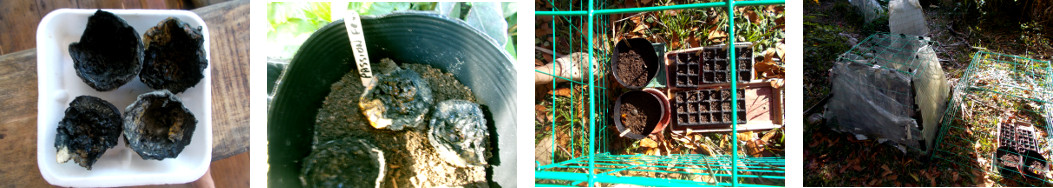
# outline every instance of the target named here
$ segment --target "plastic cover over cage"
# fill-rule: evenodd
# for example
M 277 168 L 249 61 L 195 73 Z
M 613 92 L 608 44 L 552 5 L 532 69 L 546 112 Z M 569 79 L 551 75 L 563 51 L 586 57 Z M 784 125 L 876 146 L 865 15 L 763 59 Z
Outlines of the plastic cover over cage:
M 928 152 L 935 137 L 936 129 L 945 107 L 945 103 L 949 91 L 943 71 L 931 46 L 932 42 L 920 37 L 901 35 L 876 34 L 869 37 L 849 51 L 842 54 L 834 64 L 831 78 L 833 95 L 827 107 L 826 118 L 834 130 L 875 138 L 881 141 L 891 141 L 904 152 L 906 147 L 917 149 L 914 151 Z

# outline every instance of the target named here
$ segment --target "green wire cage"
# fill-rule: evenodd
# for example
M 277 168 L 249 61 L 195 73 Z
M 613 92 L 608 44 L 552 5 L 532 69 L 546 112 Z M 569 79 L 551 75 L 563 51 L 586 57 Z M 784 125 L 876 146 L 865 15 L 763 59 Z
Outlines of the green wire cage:
M 935 42 L 923 37 L 880 33 L 871 35 L 849 50 L 840 55 L 831 71 L 832 96 L 827 106 L 828 125 L 835 130 L 885 139 L 905 151 L 928 153 L 935 135 L 941 113 L 920 113 L 930 109 L 931 112 L 942 112 L 940 105 L 944 104 L 948 87 L 943 82 L 944 78 L 933 48 Z
M 1051 88 L 1051 71 L 1050 62 L 1015 56 L 981 51 L 974 54 L 973 59 L 954 89 L 953 95 L 944 114 L 939 136 L 933 157 L 945 166 L 973 179 L 980 179 L 987 175 L 992 175 L 999 184 L 1014 186 L 1050 186 L 1052 178 L 1049 169 L 1051 128 L 1049 127 L 1053 112 Z
M 579 70 L 587 75 L 580 81 L 558 76 L 555 72 L 535 71 L 569 83 L 571 88 L 583 88 L 583 92 L 570 94 L 569 104 L 553 96 L 551 109 L 563 109 L 570 122 L 568 137 L 556 138 L 556 120 L 550 125 L 551 145 L 570 145 L 564 148 L 571 156 L 557 160 L 556 147 L 544 148 L 552 151 L 552 164 L 542 164 L 536 161 L 535 176 L 535 186 L 593 186 L 632 185 L 655 186 L 781 186 L 785 177 L 785 162 L 783 157 L 751 157 L 738 155 L 738 144 L 731 144 L 732 151 L 730 155 L 675 154 L 667 155 L 624 155 L 612 154 L 607 144 L 615 137 L 608 131 L 609 119 L 605 118 L 611 110 L 607 108 L 612 103 L 611 96 L 616 96 L 609 88 L 611 80 L 604 74 L 598 74 L 593 70 Z M 588 51 L 589 66 L 578 66 L 583 69 L 598 68 L 600 73 L 609 71 L 610 41 L 596 41 L 614 38 L 615 33 L 598 27 L 612 24 L 606 15 L 682 9 L 715 8 L 726 9 L 728 14 L 728 39 L 735 39 L 734 19 L 735 6 L 783 5 L 785 0 L 733 1 L 633 8 L 605 9 L 607 3 L 588 0 L 579 4 L 570 4 L 564 11 L 556 8 L 546 11 L 534 11 L 537 17 L 555 17 L 572 22 L 568 28 L 555 28 L 556 18 L 552 20 L 553 40 L 560 31 L 571 36 L 568 41 L 552 41 L 553 51 L 557 51 L 556 45 L 570 45 L 569 51 Z M 737 130 L 738 119 L 733 112 L 732 130 Z M 732 141 L 738 140 L 736 132 L 729 132 Z M 734 54 L 734 43 L 729 43 L 729 54 Z M 733 91 L 739 86 L 733 81 L 729 87 Z M 550 118 L 556 119 L 556 110 L 551 110 Z M 731 104 L 732 112 L 741 107 L 736 104 Z M 732 91 L 732 100 L 742 96 Z M 737 80 L 737 75 L 732 71 L 730 80 Z M 732 70 L 736 65 L 734 57 L 730 63 Z M 555 91 L 557 83 L 553 81 L 551 86 Z M 554 8 L 555 2 L 548 1 Z M 573 49 L 576 44 L 580 49 Z M 605 36 L 610 38 L 595 38 Z

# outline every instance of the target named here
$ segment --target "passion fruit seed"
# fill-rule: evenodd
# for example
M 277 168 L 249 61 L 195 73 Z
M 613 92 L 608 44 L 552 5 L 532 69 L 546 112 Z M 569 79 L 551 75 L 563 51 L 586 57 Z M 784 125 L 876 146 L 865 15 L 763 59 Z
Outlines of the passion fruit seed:
M 122 119 L 119 111 L 114 105 L 102 99 L 91 96 L 78 96 L 71 102 L 58 126 L 54 146 L 57 151 L 56 159 L 58 163 L 65 163 L 72 159 L 81 166 L 91 170 L 93 165 L 102 155 L 106 150 L 116 145 L 121 132 Z
M 488 135 L 486 127 L 486 121 L 479 105 L 465 100 L 448 100 L 439 103 L 436 108 L 429 125 L 431 129 L 428 135 L 429 141 L 443 159 L 454 166 L 465 167 L 469 165 L 483 165 L 487 164 L 485 157 L 485 139 Z
M 109 91 L 117 88 L 127 83 L 138 74 L 142 68 L 142 64 L 144 57 L 144 49 L 142 41 L 135 30 L 119 17 L 107 11 L 97 10 L 93 15 L 89 17 L 87 25 L 79 41 L 71 43 L 68 48 L 73 62 L 74 69 L 83 82 L 97 91 Z
M 374 84 L 366 89 L 359 101 L 359 106 L 362 110 L 363 115 L 367 118 L 373 127 L 379 129 L 387 129 L 396 131 L 401 130 L 405 127 L 416 128 L 420 127 L 424 122 L 423 118 L 428 112 L 433 103 L 433 99 L 432 92 L 428 84 L 417 72 L 408 69 L 394 70 L 389 74 L 382 74 L 377 76 Z
M 326 142 L 319 145 L 304 160 L 304 164 L 301 179 L 304 187 L 380 187 L 385 171 L 385 164 L 384 153 L 378 148 L 362 139 L 343 138 Z
M 169 17 L 148 30 L 143 37 L 143 41 L 146 45 L 142 71 L 139 73 L 141 82 L 154 89 L 167 89 L 174 93 L 180 93 L 200 82 L 204 77 L 203 71 L 208 65 L 207 59 L 204 47 L 204 40 L 201 27 L 194 28 L 178 19 L 173 17 Z
M 191 141 L 197 121 L 194 116 L 173 93 L 166 90 L 160 90 L 139 95 L 136 102 L 127 107 L 124 114 L 124 136 L 127 145 L 144 159 L 162 160 L 166 158 L 176 158 Z

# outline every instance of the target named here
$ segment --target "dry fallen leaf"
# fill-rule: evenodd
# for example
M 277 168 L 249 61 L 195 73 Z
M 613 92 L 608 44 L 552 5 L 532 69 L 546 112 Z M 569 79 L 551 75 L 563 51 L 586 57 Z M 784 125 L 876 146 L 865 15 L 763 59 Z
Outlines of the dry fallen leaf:
M 720 26 L 715 26 L 710 29 L 710 33 L 707 36 L 707 40 L 708 40 L 715 43 L 719 43 L 723 41 L 727 36 L 726 32 L 722 29 L 724 28 Z
M 780 42 L 778 43 L 777 43 L 775 48 L 776 54 L 779 58 L 780 59 L 785 60 L 784 42 Z
M 570 88 L 566 88 L 564 87 L 562 88 L 557 88 L 557 89 L 550 92 L 549 94 L 553 95 L 562 96 L 568 96 L 568 97 L 572 94 L 572 90 Z
M 639 142 L 641 147 L 649 148 L 653 148 L 657 147 L 658 143 L 654 141 L 649 138 L 645 138 Z
M 667 10 L 664 12 L 666 15 L 673 16 L 677 16 L 680 11 L 681 10 Z
M 632 33 L 639 33 L 644 34 L 647 29 L 649 28 L 648 25 L 644 24 L 638 24 L 635 29 L 633 29 Z
M 687 39 L 688 43 L 691 47 L 700 47 L 701 45 L 701 39 L 697 38 L 699 37 L 692 36 Z
M 749 21 L 750 21 L 755 24 L 759 24 L 761 21 L 758 16 L 756 12 L 751 9 L 746 9 L 743 13 Z
M 765 54 L 763 60 L 754 64 L 754 70 L 764 78 L 784 78 L 785 74 L 784 67 L 778 65 L 776 61 L 773 59 L 777 54 L 777 50 L 773 49 L 769 49 L 764 52 Z
M 754 135 L 752 131 L 748 132 L 746 132 L 740 133 L 738 135 L 738 140 L 743 141 L 749 141 L 753 140 L 753 135 Z

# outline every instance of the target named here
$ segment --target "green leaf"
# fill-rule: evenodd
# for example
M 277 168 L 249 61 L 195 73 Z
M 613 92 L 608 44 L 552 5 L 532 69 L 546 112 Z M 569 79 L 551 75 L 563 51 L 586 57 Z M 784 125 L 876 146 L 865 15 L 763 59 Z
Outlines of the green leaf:
M 441 2 L 443 3 L 438 3 L 435 8 L 435 11 L 442 15 L 448 16 L 448 17 L 456 19 L 463 19 L 462 6 L 460 6 L 464 3 L 450 2 Z
M 331 22 L 330 8 L 330 3 L 326 2 L 318 3 L 277 2 L 268 4 L 268 28 L 267 38 L 269 45 L 265 50 L 269 54 L 280 57 L 291 57 L 307 37 L 316 30 Z
M 361 16 L 374 15 L 381 15 L 388 14 L 395 11 L 410 10 L 412 6 L 411 3 L 405 2 L 377 2 L 372 4 L 372 5 L 367 11 L 363 12 L 359 12 Z
M 465 18 L 465 21 L 471 26 L 481 31 L 494 40 L 498 45 L 502 46 L 509 42 L 505 39 L 508 38 L 508 26 L 503 17 L 502 10 L 499 3 L 476 2 L 472 4 L 472 6 Z
M 516 47 L 514 43 L 515 42 L 507 42 L 505 45 L 505 50 L 511 55 L 513 60 L 517 59 L 516 54 Z M 514 37 L 513 39 L 510 35 L 507 39 L 507 41 L 514 41 Z
M 359 13 L 367 11 L 372 6 L 373 2 L 350 2 L 348 5 L 347 9 L 355 12 Z

